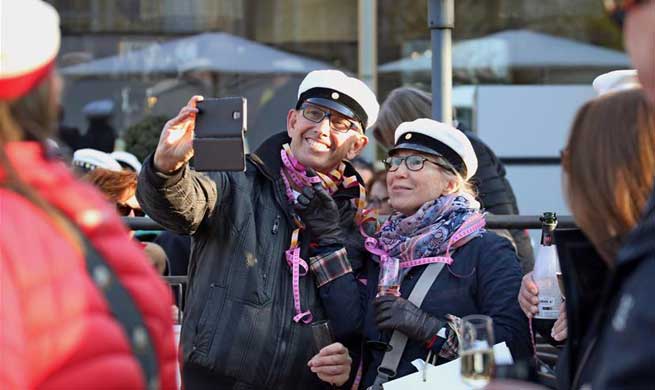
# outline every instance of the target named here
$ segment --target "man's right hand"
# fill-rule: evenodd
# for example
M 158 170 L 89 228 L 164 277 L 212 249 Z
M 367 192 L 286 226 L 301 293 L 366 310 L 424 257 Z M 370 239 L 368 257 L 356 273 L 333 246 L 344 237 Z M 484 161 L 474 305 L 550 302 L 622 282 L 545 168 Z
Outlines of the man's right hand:
M 538 302 L 539 304 L 538 295 L 538 290 L 537 286 L 532 277 L 532 272 L 529 272 L 523 277 L 518 297 L 518 301 L 522 310 L 529 319 L 538 313 Z
M 182 168 L 194 155 L 193 142 L 196 116 L 198 112 L 196 106 L 196 102 L 203 100 L 203 96 L 193 96 L 188 102 L 180 111 L 178 115 L 167 122 L 164 126 L 155 153 L 153 162 L 156 169 L 161 172 L 166 173 L 170 173 Z

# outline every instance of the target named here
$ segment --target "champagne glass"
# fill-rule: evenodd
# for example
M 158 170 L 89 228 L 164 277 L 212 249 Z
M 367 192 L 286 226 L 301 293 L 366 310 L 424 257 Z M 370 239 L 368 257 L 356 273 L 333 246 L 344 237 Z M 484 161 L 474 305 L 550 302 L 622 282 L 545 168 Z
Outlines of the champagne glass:
M 379 272 L 376 298 L 379 297 L 389 295 L 400 296 L 400 266 L 398 258 L 386 256 L 382 256 L 380 259 L 380 268 Z M 366 343 L 368 347 L 375 350 L 387 352 L 391 350 L 392 346 L 388 342 L 382 341 L 383 336 L 383 332 L 380 332 L 380 340 L 368 340 Z
M 473 388 L 478 389 L 487 385 L 491 379 L 495 366 L 493 350 L 494 341 L 493 328 L 493 321 L 489 316 L 481 315 L 470 315 L 462 318 L 460 336 L 461 377 L 464 382 Z
M 380 268 L 377 289 L 377 297 L 388 295 L 400 296 L 400 272 L 399 274 L 400 267 L 399 258 L 385 256 L 380 259 Z
M 311 328 L 314 346 L 317 354 L 321 349 L 333 343 L 334 339 L 327 320 L 311 322 Z

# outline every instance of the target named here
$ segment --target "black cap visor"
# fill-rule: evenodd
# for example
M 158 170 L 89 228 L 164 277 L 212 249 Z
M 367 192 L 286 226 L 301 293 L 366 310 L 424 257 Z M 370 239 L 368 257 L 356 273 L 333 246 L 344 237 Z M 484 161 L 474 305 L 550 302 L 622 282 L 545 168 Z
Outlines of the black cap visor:
M 296 110 L 305 102 L 309 102 L 331 109 L 359 122 L 364 130 L 367 126 L 368 116 L 362 106 L 355 100 L 349 96 L 343 93 L 327 88 L 316 87 L 303 92 L 300 96 L 296 104 Z
M 441 154 L 426 146 L 418 144 L 410 143 L 403 143 L 396 145 L 391 149 L 390 149 L 387 155 L 392 156 L 401 150 L 409 150 L 416 151 L 435 156 L 439 157 L 443 157 Z
M 403 134 L 404 138 L 397 141 L 401 142 L 397 144 L 387 153 L 391 156 L 400 150 L 412 150 L 444 158 L 447 161 L 463 176 L 466 176 L 466 166 L 461 156 L 454 151 L 451 147 L 436 139 L 417 132 Z
M 358 120 L 354 112 L 344 105 L 332 100 L 321 98 L 316 97 L 312 97 L 305 100 L 307 102 L 313 104 L 330 109 L 339 113 L 349 118 L 349 119 Z

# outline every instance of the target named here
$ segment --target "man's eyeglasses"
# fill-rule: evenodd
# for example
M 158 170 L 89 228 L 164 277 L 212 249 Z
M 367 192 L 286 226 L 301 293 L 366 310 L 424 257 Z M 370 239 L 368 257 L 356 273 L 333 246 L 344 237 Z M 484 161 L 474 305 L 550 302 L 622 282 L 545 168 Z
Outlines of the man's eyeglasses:
M 650 0 L 603 0 L 603 5 L 606 12 L 614 23 L 621 27 L 622 27 L 626 16 L 630 11 L 630 10 L 639 5 L 645 3 Z
M 124 217 L 129 216 L 132 211 L 134 212 L 133 216 L 137 217 L 141 217 L 145 216 L 145 213 L 139 208 L 133 208 L 130 206 L 126 204 L 120 203 L 116 203 L 116 208 L 119 215 Z
M 455 171 L 452 167 L 444 163 L 436 161 L 417 155 L 408 155 L 410 156 L 398 157 L 400 156 L 389 157 L 383 161 L 385 167 L 388 172 L 393 172 L 399 169 L 400 165 L 404 162 L 408 170 L 413 171 L 420 171 L 424 166 L 425 162 L 429 162 L 438 166 L 450 172 Z
M 334 130 L 341 133 L 345 133 L 350 130 L 360 131 L 355 121 L 349 119 L 336 113 L 322 110 L 316 106 L 308 104 L 303 104 L 300 108 L 304 118 L 315 123 L 321 123 L 325 117 L 329 118 L 330 127 Z

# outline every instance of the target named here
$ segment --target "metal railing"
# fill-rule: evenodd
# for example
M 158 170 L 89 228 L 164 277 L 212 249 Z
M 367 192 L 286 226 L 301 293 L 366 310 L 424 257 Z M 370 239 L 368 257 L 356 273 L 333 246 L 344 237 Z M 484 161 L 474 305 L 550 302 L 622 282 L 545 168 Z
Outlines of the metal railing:
M 541 229 L 540 215 L 488 215 L 486 219 L 487 223 L 486 227 L 492 229 Z M 150 218 L 144 217 L 123 217 L 124 221 L 129 228 L 133 230 L 164 230 L 161 226 Z M 573 228 L 577 227 L 572 217 L 565 215 L 558 215 L 558 228 Z
M 487 215 L 486 219 L 487 221 L 486 227 L 490 229 L 541 229 L 542 225 L 539 215 Z M 178 321 L 181 321 L 185 304 L 183 291 L 188 282 L 188 276 L 163 276 L 164 280 L 172 287 L 177 297 L 177 302 L 180 308 Z M 123 217 L 124 222 L 131 230 L 163 230 L 163 227 L 150 218 L 144 217 Z M 576 228 L 577 226 L 571 216 L 557 216 L 558 222 L 557 228 Z

